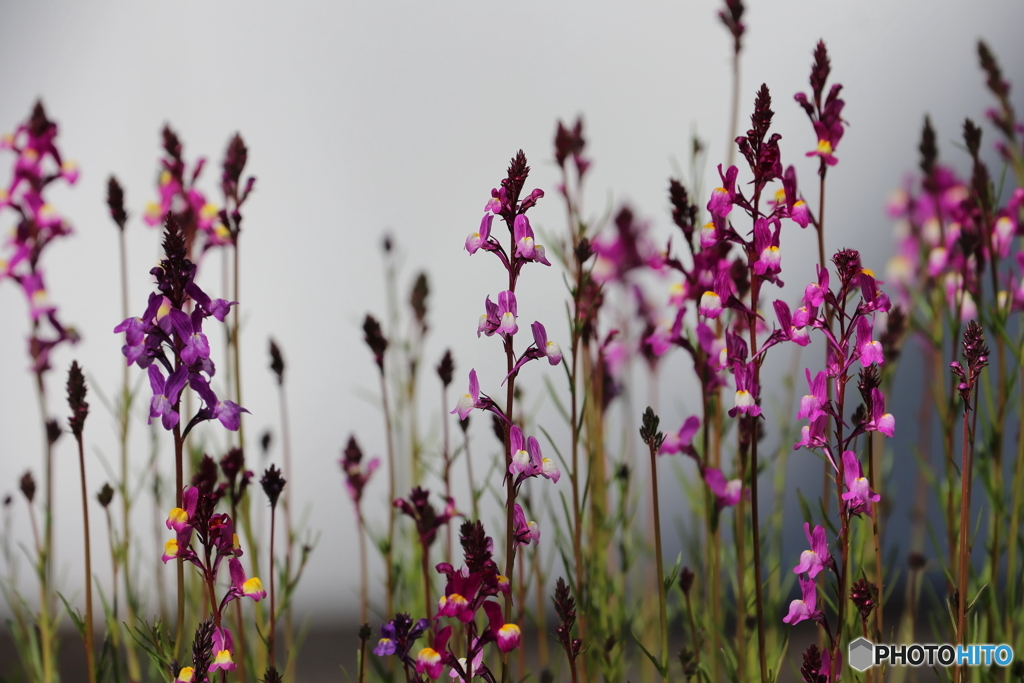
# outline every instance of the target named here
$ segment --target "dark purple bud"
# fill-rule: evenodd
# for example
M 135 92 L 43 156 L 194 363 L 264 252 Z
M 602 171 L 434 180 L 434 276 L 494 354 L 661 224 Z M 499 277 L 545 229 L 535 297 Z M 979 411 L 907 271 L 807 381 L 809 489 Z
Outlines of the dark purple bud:
M 980 149 L 982 137 L 982 131 L 971 119 L 966 118 L 963 127 L 963 136 L 965 144 L 972 158 L 977 157 Z
M 382 243 L 382 247 L 385 253 L 386 254 L 390 254 L 393 248 L 393 240 L 390 234 L 386 234 L 383 238 Z
M 470 417 L 468 414 L 465 419 L 460 419 L 459 424 L 460 428 L 464 435 L 465 435 L 468 429 L 470 422 Z
M 109 506 L 114 494 L 114 489 L 106 482 L 97 494 L 97 499 L 101 506 L 105 508 Z
M 272 441 L 272 436 L 270 430 L 264 432 L 260 439 L 261 448 L 265 456 L 268 452 Z
M 878 388 L 881 383 L 880 377 L 877 365 L 874 364 L 862 369 L 859 374 L 858 389 L 865 404 L 870 411 L 872 400 L 872 390 Z
M 426 273 L 420 272 L 416 279 L 410 295 L 410 305 L 413 310 L 415 316 L 422 329 L 426 329 L 425 319 L 427 312 L 427 300 L 430 290 Z
M 30 470 L 26 472 L 20 480 L 19 485 L 21 491 L 29 503 L 33 502 L 36 490 L 36 484 Z
M 235 447 L 230 449 L 220 460 L 220 466 L 221 470 L 231 486 L 233 486 L 239 473 L 244 470 L 244 452 L 239 448 Z
M 921 156 L 919 166 L 926 178 L 926 183 L 931 183 L 931 178 L 934 174 L 935 164 L 938 157 L 938 151 L 935 132 L 930 121 L 930 117 L 926 115 L 924 121 L 919 148 Z
M 464 521 L 460 528 L 460 542 L 464 552 L 465 563 L 471 574 L 483 569 L 487 563 L 492 561 L 492 551 L 493 543 L 491 538 L 487 536 L 482 521 Z
M 664 440 L 664 434 L 658 430 L 660 419 L 654 412 L 652 408 L 648 407 L 642 417 L 642 425 L 640 429 L 640 435 L 644 443 L 658 453 Z
M 827 683 L 828 675 L 820 671 L 823 667 L 822 661 L 822 657 L 817 645 L 812 643 L 803 654 L 803 662 L 800 670 L 802 679 L 805 683 Z
M 851 589 L 850 598 L 857 608 L 860 614 L 862 620 L 866 620 L 877 605 L 877 589 L 874 584 L 863 578 L 855 581 Z
M 178 163 L 182 163 L 182 144 L 175 131 L 168 124 L 163 127 L 162 134 L 163 148 L 168 155 Z
M 986 84 L 989 89 L 994 95 L 1000 99 L 1005 99 L 1009 94 L 1009 83 L 1005 81 L 1000 67 L 995 57 L 985 42 L 979 39 L 978 46 L 978 53 L 981 67 L 985 72 L 987 76 Z
M 48 443 L 52 446 L 58 441 L 63 432 L 56 419 L 51 419 L 46 422 L 46 430 Z
M 927 558 L 919 552 L 914 551 L 908 554 L 908 564 L 912 570 L 918 571 L 924 568 L 927 563 Z
M 200 490 L 201 493 L 210 494 L 214 491 L 218 480 L 218 467 L 214 460 L 208 455 L 204 454 L 195 473 L 192 478 L 191 484 Z
M 589 239 L 583 236 L 577 244 L 575 248 L 575 254 L 577 259 L 580 264 L 585 264 L 593 254 L 593 248 Z
M 248 150 L 240 134 L 236 133 L 231 140 L 226 151 L 223 166 L 222 183 L 226 194 L 232 194 L 237 187 L 247 161 Z
M 275 667 L 269 666 L 266 670 L 262 683 L 283 683 L 283 676 L 279 673 Z
M 447 349 L 442 359 L 436 368 L 438 375 L 441 380 L 444 387 L 448 387 L 451 383 L 453 379 L 454 368 L 454 363 L 450 349 Z
M 891 309 L 888 315 L 886 331 L 882 334 L 880 340 L 883 350 L 883 356 L 886 364 L 891 364 L 898 360 L 906 332 L 909 326 L 909 319 L 902 307 L 895 305 Z
M 527 164 L 527 160 L 523 151 L 519 150 L 515 157 L 513 157 L 507 171 L 507 177 L 501 181 L 502 186 L 506 189 L 509 203 L 514 209 L 519 200 L 519 197 L 529 173 L 530 168 Z
M 741 41 L 742 36 L 745 31 L 745 26 L 742 22 L 742 18 L 745 8 L 741 0 L 725 0 L 725 8 L 718 13 L 719 18 L 734 38 L 734 54 L 739 55 L 742 46 Z
M 844 289 L 862 272 L 860 256 L 858 251 L 851 249 L 844 249 L 835 253 L 832 260 Z
M 213 657 L 213 638 L 215 631 L 215 622 L 212 616 L 198 624 L 195 634 L 192 649 L 192 658 L 195 680 L 199 681 L 206 680 Z
M 36 138 L 41 138 L 49 134 L 51 130 L 56 128 L 56 124 L 50 121 L 47 116 L 41 100 L 37 100 L 33 108 L 28 125 L 30 134 Z
M 364 340 L 371 350 L 374 356 L 375 361 L 381 373 L 384 373 L 384 355 L 389 343 L 382 332 L 379 322 L 371 315 L 367 314 L 363 323 Z
M 6 494 L 3 500 L 3 507 L 9 507 L 13 502 L 13 498 L 10 494 Z
M 669 197 L 673 208 L 672 212 L 673 222 L 681 229 L 688 244 L 692 249 L 693 243 L 692 239 L 695 229 L 695 225 L 698 207 L 690 203 L 686 189 L 677 179 L 670 179 Z
M 77 439 L 81 439 L 84 424 L 89 412 L 89 405 L 85 400 L 87 392 L 84 376 L 77 361 L 73 361 L 69 374 L 67 384 L 67 394 L 69 406 L 72 413 L 68 420 L 71 431 Z
M 688 567 L 684 567 L 679 576 L 679 585 L 684 595 L 688 596 L 695 579 L 695 575 Z
M 269 342 L 269 350 L 271 358 L 270 368 L 276 375 L 279 386 L 283 384 L 283 375 L 285 368 L 285 364 L 280 349 L 272 337 Z
M 560 120 L 558 123 L 554 142 L 555 150 L 555 157 L 556 161 L 560 167 L 564 167 L 564 163 L 569 156 L 578 157 L 582 154 L 585 146 L 585 141 L 582 134 L 583 122 L 579 117 L 571 130 L 566 128 Z
M 816 104 L 820 104 L 821 95 L 824 90 L 825 84 L 830 72 L 830 62 L 825 44 L 823 40 L 820 39 L 814 51 L 814 63 L 812 66 L 810 77 L 810 83 Z
M 113 175 L 108 180 L 107 202 L 111 217 L 122 232 L 125 227 L 127 219 L 127 214 L 124 208 L 124 193 L 122 187 Z
M 281 471 L 273 465 L 265 471 L 260 481 L 262 487 L 270 502 L 272 508 L 276 507 L 279 498 L 286 484 L 286 480 L 281 475 Z

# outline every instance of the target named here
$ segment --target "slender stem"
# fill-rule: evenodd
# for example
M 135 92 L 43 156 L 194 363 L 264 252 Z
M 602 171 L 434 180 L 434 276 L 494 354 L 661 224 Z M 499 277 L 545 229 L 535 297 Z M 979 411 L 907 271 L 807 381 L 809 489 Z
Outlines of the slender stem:
M 174 650 L 176 658 L 180 658 L 182 651 L 184 632 L 185 608 L 184 565 L 184 557 L 179 557 L 176 561 L 177 595 L 177 619 Z M 181 435 L 180 422 L 175 425 L 173 430 L 175 453 L 175 493 L 176 507 L 182 508 L 183 480 L 183 449 L 184 441 Z
M 876 575 L 875 580 L 878 598 L 875 609 L 875 629 L 877 634 L 880 638 L 883 633 L 883 616 L 884 600 L 883 567 L 880 546 L 880 524 L 879 520 L 880 514 L 876 512 L 872 517 L 872 532 Z M 873 432 L 868 435 L 868 458 L 870 490 L 879 493 L 879 483 L 875 463 L 876 457 L 874 448 L 878 432 Z M 883 671 L 879 669 L 878 679 L 880 683 Z
M 271 512 L 270 556 L 269 568 L 270 570 L 270 628 L 267 641 L 269 665 L 272 667 L 275 666 L 275 646 L 276 624 L 276 589 L 274 563 L 276 520 L 276 505 L 271 505 Z
M 661 648 L 661 665 L 665 673 L 662 677 L 662 681 L 667 681 L 668 647 L 667 615 L 661 535 L 657 465 L 657 455 L 655 447 L 655 442 L 652 438 L 649 446 L 651 469 L 652 499 L 657 577 L 657 583 L 659 603 L 659 617 Z
M 54 680 L 55 654 L 53 639 L 53 631 L 50 621 L 51 600 L 50 591 L 52 575 L 52 544 L 53 532 L 52 507 L 53 503 L 52 490 L 52 445 L 50 441 L 47 427 L 48 415 L 46 404 L 45 386 L 42 371 L 37 371 L 36 376 L 36 385 L 43 426 L 45 480 L 46 493 L 43 529 L 43 538 L 38 555 L 39 564 L 38 571 L 40 582 L 40 611 L 38 623 L 43 675 L 45 683 L 50 683 Z
M 135 617 L 133 595 L 131 587 L 131 577 L 129 552 L 131 535 L 130 528 L 131 499 L 129 489 L 129 459 L 128 438 L 130 426 L 130 416 L 129 412 L 131 399 L 128 364 L 122 363 L 122 386 L 120 410 L 120 449 L 121 481 L 119 487 L 122 505 L 123 525 L 120 547 L 118 551 L 120 564 L 124 567 L 125 601 L 127 621 L 128 625 L 134 625 Z M 123 229 L 119 231 L 119 244 L 122 310 L 122 320 L 129 317 L 129 297 L 125 233 Z M 141 668 L 132 638 L 124 638 L 127 655 L 129 678 L 133 681 L 141 680 Z M 115 598 L 115 619 L 117 614 Z
M 283 380 L 279 385 L 284 476 L 287 481 L 293 481 L 292 474 L 292 459 L 290 433 L 290 425 L 286 390 Z M 294 529 L 292 521 L 293 503 L 293 486 L 286 486 L 284 492 L 284 520 L 286 528 L 286 542 L 285 575 L 286 584 L 292 580 L 292 566 L 294 555 Z M 293 610 L 289 599 L 285 612 L 285 625 L 284 630 L 286 651 L 292 653 L 294 645 Z M 297 658 L 288 656 L 285 675 L 287 679 L 294 680 L 294 668 Z M 270 568 L 272 575 L 274 566 L 271 560 Z M 365 618 L 359 623 L 367 623 Z
M 234 328 L 232 337 L 234 346 L 234 376 L 236 401 L 239 405 L 243 405 L 240 365 L 240 315 L 239 306 L 235 305 L 233 312 Z M 240 301 L 239 282 L 239 236 L 236 232 L 232 253 L 233 259 L 232 277 L 233 281 L 233 301 Z M 240 412 L 238 433 L 239 447 L 244 451 L 245 445 L 243 416 Z
M 428 636 L 427 641 L 432 640 L 432 635 L 434 631 L 434 621 L 431 616 L 433 612 L 432 605 L 432 596 L 430 570 L 430 559 L 429 548 L 427 544 L 421 540 L 421 570 L 424 586 L 425 612 L 431 626 L 428 630 Z
M 464 440 L 465 456 L 467 467 L 468 486 L 470 495 L 473 514 L 473 520 L 480 520 L 478 498 L 475 489 L 470 446 L 470 441 L 468 432 L 464 431 Z
M 750 417 L 748 421 L 751 453 L 751 472 L 750 476 L 751 498 L 751 510 L 753 550 L 755 598 L 757 626 L 757 636 L 761 683 L 767 683 L 768 672 L 767 670 L 762 577 L 758 493 L 758 456 L 757 417 Z M 760 280 L 754 275 L 751 288 L 751 306 L 753 311 L 757 311 Z M 749 325 L 750 331 L 751 353 L 757 353 L 756 321 L 751 320 Z M 760 386 L 760 361 L 754 361 L 754 386 Z
M 365 664 L 367 640 L 365 639 L 361 639 L 359 656 L 358 683 L 364 683 L 365 679 Z M 360 623 L 366 624 L 367 622 L 364 621 Z
M 740 52 L 737 46 L 733 54 L 733 64 L 732 103 L 728 133 L 727 148 L 727 160 L 726 167 L 732 166 L 736 148 L 735 139 L 738 122 L 740 89 Z
M 85 567 L 85 588 L 86 608 L 84 624 L 85 628 L 85 633 L 84 637 L 86 653 L 86 663 L 88 671 L 88 679 L 90 683 L 96 683 L 93 641 L 94 641 L 92 591 L 91 548 L 88 506 L 88 497 L 86 479 L 83 441 L 80 434 L 77 439 L 81 481 L 82 509 L 84 533 Z
M 357 521 L 359 537 L 360 562 L 361 584 L 361 596 L 360 623 L 364 624 L 368 623 L 368 575 L 367 554 L 364 522 L 361 505 L 361 500 L 356 505 Z
M 443 474 L 446 498 L 452 499 L 450 475 L 451 461 L 450 457 L 449 416 L 446 410 L 447 405 L 447 388 L 442 382 L 442 403 L 441 401 L 443 436 L 442 448 L 443 462 Z M 452 560 L 453 544 L 453 524 L 446 524 L 445 561 L 450 564 Z
M 382 401 L 385 423 L 388 456 L 389 474 L 389 509 L 387 545 L 385 553 L 386 571 L 385 577 L 386 583 L 386 610 L 385 614 L 389 616 L 393 614 L 393 595 L 394 591 L 393 568 L 393 550 L 395 530 L 395 508 L 393 504 L 396 498 L 396 468 L 391 419 L 388 397 L 386 379 L 382 368 L 380 373 Z

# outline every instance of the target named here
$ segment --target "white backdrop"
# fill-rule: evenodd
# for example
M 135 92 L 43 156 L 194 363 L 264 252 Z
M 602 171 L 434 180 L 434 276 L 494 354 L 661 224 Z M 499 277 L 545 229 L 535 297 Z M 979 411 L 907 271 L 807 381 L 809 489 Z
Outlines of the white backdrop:
M 327 619 L 355 606 L 358 584 L 353 517 L 336 462 L 349 432 L 356 428 L 368 455 L 384 453 L 379 412 L 359 395 L 376 389 L 376 372 L 358 329 L 365 311 L 384 312 L 379 237 L 390 229 L 405 257 L 407 279 L 424 267 L 432 276 L 428 369 L 448 345 L 455 349 L 457 390 L 475 365 L 485 386 L 499 382 L 496 342 L 473 334 L 485 294 L 501 289 L 501 274 L 492 258 L 469 258 L 461 248 L 515 150 L 524 149 L 534 170 L 529 184 L 549 193 L 532 214 L 535 227 L 564 230 L 551 145 L 556 121 L 584 114 L 592 169 L 587 202 L 594 212 L 626 199 L 665 236 L 670 228 L 666 185 L 675 158 L 687 169 L 689 138 L 694 130 L 710 144 L 708 172 L 725 156 L 731 39 L 715 17 L 718 1 L 620 3 L 594 0 L 583 2 L 175 3 L 5 2 L 0 10 L 0 129 L 12 130 L 40 96 L 60 127 L 59 148 L 82 167 L 79 185 L 53 192 L 51 200 L 76 228 L 74 236 L 51 246 L 44 258 L 52 298 L 84 339 L 57 353 L 50 381 L 51 413 L 65 415 L 62 384 L 74 357 L 109 395 L 119 385 L 121 340 L 110 332 L 120 319 L 116 231 L 105 209 L 105 179 L 114 172 L 126 187 L 133 311 L 144 308 L 159 236 L 139 219 L 145 203 L 154 199 L 160 128 L 167 121 L 181 134 L 188 159 L 207 155 L 206 189 L 215 198 L 217 169 L 230 134 L 242 131 L 258 186 L 247 207 L 242 253 L 243 367 L 250 439 L 277 423 L 277 403 L 266 350 L 269 334 L 281 342 L 288 364 L 297 496 L 311 509 L 311 526 L 323 534 L 297 601 L 304 613 Z M 741 124 L 762 81 L 772 89 L 784 157 L 809 184 L 817 165 L 802 154 L 816 143 L 809 122 L 791 96 L 806 89 L 813 46 L 824 37 L 833 61 L 833 80 L 843 83 L 849 127 L 829 176 L 828 247 L 860 247 L 867 261 L 881 268 L 891 249 L 891 226 L 884 213 L 885 198 L 915 166 L 922 116 L 931 112 L 945 156 L 964 163 L 954 147 L 964 115 L 979 119 L 989 104 L 974 45 L 983 36 L 1001 59 L 1021 108 L 1024 4 L 1013 2 L 751 1 L 743 64 Z M 0 285 L 0 497 L 28 467 L 39 471 L 41 438 L 24 340 L 28 327 L 25 299 L 10 282 Z M 78 479 L 72 441 L 58 444 L 57 560 L 72 593 L 79 584 Z M 543 320 L 555 340 L 565 340 L 561 276 L 536 267 L 522 279 L 520 311 L 524 322 Z M 91 491 L 106 480 L 100 455 L 116 462 L 114 425 L 95 397 L 87 431 Z M 810 277 L 817 254 L 812 231 L 784 235 L 784 275 L 799 284 Z M 665 423 L 677 423 L 680 391 L 693 386 L 680 360 L 662 386 Z M 493 442 L 488 425 L 476 422 L 477 457 L 485 457 Z M 146 462 L 146 431 L 136 422 L 133 464 Z M 95 571 L 106 572 L 105 536 L 97 523 Z M 424 376 L 424 409 L 434 411 L 436 386 L 431 369 Z M 366 495 L 377 504 L 385 494 L 383 471 Z M 10 154 L 0 156 L 0 183 L 9 177 Z M 216 275 L 205 280 L 211 295 L 222 295 Z M 149 529 L 148 507 L 138 519 L 141 532 Z M 27 522 L 19 499 L 17 523 Z

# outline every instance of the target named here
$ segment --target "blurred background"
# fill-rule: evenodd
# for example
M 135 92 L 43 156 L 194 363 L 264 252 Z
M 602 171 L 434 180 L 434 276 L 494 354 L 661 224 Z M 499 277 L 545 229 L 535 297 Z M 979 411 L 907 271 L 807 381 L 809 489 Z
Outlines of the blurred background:
M 250 149 L 247 171 L 259 179 L 246 208 L 241 247 L 242 368 L 248 437 L 280 432 L 275 381 L 269 369 L 268 337 L 278 340 L 287 363 L 295 469 L 291 483 L 315 549 L 296 598 L 296 609 L 330 659 L 355 648 L 354 623 L 358 597 L 355 520 L 337 462 L 349 434 L 356 432 L 368 456 L 385 454 L 377 374 L 360 329 L 364 313 L 386 314 L 381 238 L 392 235 L 399 265 L 401 300 L 421 270 L 430 276 L 429 336 L 425 339 L 421 428 L 429 454 L 438 452 L 440 386 L 432 369 L 449 346 L 457 363 L 450 410 L 474 366 L 486 392 L 503 378 L 497 341 L 474 334 L 485 296 L 502 290 L 502 269 L 483 253 L 471 259 L 462 247 L 515 151 L 523 149 L 533 169 L 528 184 L 549 194 L 530 215 L 542 236 L 565 231 L 552 143 L 556 122 L 583 116 L 591 166 L 585 204 L 594 217 L 627 202 L 662 241 L 673 232 L 667 194 L 668 178 L 681 173 L 689 185 L 691 137 L 698 136 L 709 151 L 700 182 L 713 188 L 729 135 L 731 38 L 717 20 L 718 2 L 590 2 L 152 3 L 4 2 L 0 10 L 0 132 L 13 131 L 39 97 L 59 127 L 58 147 L 82 169 L 77 185 L 53 189 L 50 200 L 75 228 L 73 237 L 55 243 L 44 257 L 51 299 L 83 338 L 54 356 L 49 411 L 65 417 L 62 383 L 72 358 L 84 365 L 95 398 L 86 436 L 91 491 L 115 475 L 117 456 L 116 422 L 94 394 L 117 392 L 121 373 L 117 232 L 105 205 L 107 177 L 114 173 L 126 189 L 131 309 L 140 314 L 152 286 L 148 272 L 159 256 L 159 232 L 141 221 L 145 205 L 155 199 L 161 128 L 168 123 L 179 133 L 187 160 L 206 157 L 210 163 L 199 185 L 217 202 L 219 165 L 230 137 L 240 131 Z M 844 84 L 846 132 L 829 176 L 827 248 L 860 248 L 864 263 L 881 273 L 894 247 L 886 199 L 916 167 L 922 116 L 931 114 L 945 162 L 964 168 L 966 156 L 957 147 L 964 116 L 980 120 L 991 103 L 977 61 L 975 42 L 983 37 L 998 55 L 1021 108 L 1024 43 L 1018 38 L 1024 7 L 1019 1 L 750 1 L 745 19 L 740 118 L 745 130 L 755 90 L 763 81 L 772 90 L 784 164 L 795 164 L 809 196 L 816 198 L 815 161 L 803 156 L 817 141 L 793 94 L 806 89 L 814 44 L 823 37 L 832 59 L 832 81 Z M 0 286 L 0 496 L 14 492 L 27 468 L 39 473 L 43 443 L 25 341 L 29 326 L 26 301 L 12 282 Z M 57 445 L 57 571 L 64 594 L 81 596 L 78 478 L 72 439 Z M 542 320 L 555 341 L 567 339 L 561 271 L 534 267 L 522 277 L 519 324 Z M 678 353 L 664 363 L 656 397 L 638 376 L 632 407 L 657 401 L 665 426 L 678 425 L 697 405 L 691 367 Z M 779 296 L 795 302 L 817 261 L 814 235 L 787 225 L 783 237 L 783 276 L 792 286 Z M 917 392 L 912 362 L 896 391 L 897 453 L 914 438 L 909 400 Z M 523 381 L 530 411 L 557 436 L 562 423 L 543 402 L 543 366 Z M 135 554 L 148 573 L 164 539 L 151 538 L 152 511 L 139 505 Z M 499 450 L 485 419 L 470 428 L 480 473 Z M 133 426 L 132 465 L 140 473 L 148 461 L 150 432 L 140 411 Z M 385 513 L 386 479 L 379 474 L 366 493 L 370 525 Z M 793 485 L 820 483 L 820 461 L 793 457 Z M 212 252 L 201 267 L 203 287 L 221 297 L 220 256 Z M 30 539 L 21 501 L 14 511 L 17 541 Z M 216 450 L 225 442 L 220 427 L 196 433 Z M 679 552 L 678 524 L 668 524 L 665 554 Z M 0 184 L 7 184 L 14 155 L 0 152 Z M 103 583 L 109 559 L 94 549 L 94 569 Z M 896 514 L 885 543 L 898 539 L 905 515 Z M 95 523 L 94 548 L 107 548 L 102 524 Z M 893 477 L 910 477 L 915 467 L 897 462 Z M 280 463 L 280 438 L 274 439 L 269 460 Z M 172 441 L 165 437 L 159 447 L 169 465 Z M 666 515 L 684 509 L 665 494 Z M 27 565 L 21 587 L 32 595 Z M 455 491 L 466 491 L 459 467 Z M 264 465 L 250 449 L 250 467 Z

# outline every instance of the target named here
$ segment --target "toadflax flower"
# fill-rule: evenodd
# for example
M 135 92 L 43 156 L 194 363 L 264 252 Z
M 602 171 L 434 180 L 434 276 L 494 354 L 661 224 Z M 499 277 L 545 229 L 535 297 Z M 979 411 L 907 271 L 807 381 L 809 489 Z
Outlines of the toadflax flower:
M 828 550 L 825 530 L 821 525 L 816 525 L 812 533 L 809 522 L 804 524 L 805 534 L 811 549 L 805 550 L 801 553 L 799 564 L 792 570 L 797 574 L 806 573 L 808 577 L 812 579 L 824 569 L 833 565 L 834 561 Z
M 225 671 L 231 671 L 235 670 L 237 665 L 233 660 L 233 638 L 231 632 L 226 628 L 222 627 L 214 629 L 213 642 L 213 647 L 214 659 L 209 669 L 211 673 L 218 669 Z
M 703 478 L 716 498 L 716 506 L 720 508 L 736 505 L 746 493 L 743 489 L 741 480 L 737 478 L 727 481 L 721 470 L 711 467 L 703 469 Z
M 696 416 L 689 416 L 684 422 L 676 434 L 667 434 L 659 450 L 659 455 L 668 454 L 673 454 L 682 452 L 695 457 L 696 454 L 692 446 L 693 439 L 700 427 L 701 423 L 700 418 Z
M 527 478 L 538 476 L 542 476 L 556 483 L 560 477 L 560 473 L 554 462 L 548 458 L 542 457 L 539 443 L 535 437 L 530 437 L 524 441 L 521 429 L 517 426 L 512 426 L 510 431 L 511 461 L 509 468 L 509 474 L 516 478 L 515 483 L 517 487 Z
M 851 514 L 858 514 L 863 513 L 872 514 L 871 503 L 880 501 L 880 495 L 871 491 L 869 483 L 863 472 L 860 461 L 854 452 L 847 450 L 842 454 L 842 461 L 844 469 L 844 478 L 847 491 L 842 494 L 842 498 L 847 504 L 847 508 Z
M 794 625 L 807 619 L 818 620 L 822 614 L 817 608 L 816 603 L 817 589 L 815 581 L 811 579 L 806 579 L 800 576 L 799 581 L 801 588 L 802 598 L 791 602 L 788 614 L 784 617 L 782 621 L 790 625 Z

